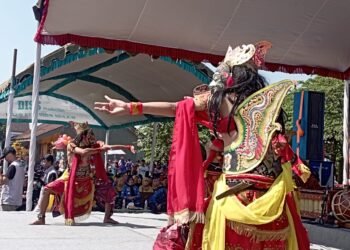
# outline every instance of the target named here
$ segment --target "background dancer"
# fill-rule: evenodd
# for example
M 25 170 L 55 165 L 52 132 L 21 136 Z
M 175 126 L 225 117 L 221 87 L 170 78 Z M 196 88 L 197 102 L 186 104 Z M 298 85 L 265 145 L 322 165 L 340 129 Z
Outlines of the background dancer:
M 87 123 L 79 124 L 75 122 L 74 127 L 77 133 L 76 138 L 68 144 L 67 150 L 68 170 L 58 179 L 50 183 L 44 187 L 43 197 L 40 199 L 38 219 L 31 225 L 41 225 L 45 224 L 45 213 L 48 207 L 50 194 L 55 195 L 55 203 L 58 208 L 59 212 L 65 214 L 65 225 L 74 225 L 76 220 L 80 220 L 85 218 L 90 214 L 93 204 L 94 195 L 105 202 L 105 212 L 104 223 L 118 223 L 111 218 L 115 195 L 115 193 L 105 171 L 101 153 L 116 148 L 120 148 L 121 145 L 111 146 L 96 142 L 94 133 Z M 95 168 L 95 179 L 99 182 L 95 191 L 94 179 L 90 169 L 93 164 Z M 133 146 L 124 146 L 133 151 Z

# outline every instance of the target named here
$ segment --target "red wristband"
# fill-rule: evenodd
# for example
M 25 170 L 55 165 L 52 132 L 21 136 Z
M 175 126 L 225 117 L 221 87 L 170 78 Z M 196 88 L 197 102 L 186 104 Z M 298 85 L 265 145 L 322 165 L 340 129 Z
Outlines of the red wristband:
M 131 102 L 129 105 L 129 111 L 131 115 L 139 115 L 143 114 L 143 104 L 140 102 Z

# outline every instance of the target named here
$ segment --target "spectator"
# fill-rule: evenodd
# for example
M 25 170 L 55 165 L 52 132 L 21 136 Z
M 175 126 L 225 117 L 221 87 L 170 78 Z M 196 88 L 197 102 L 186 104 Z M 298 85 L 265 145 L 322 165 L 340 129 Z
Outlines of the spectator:
M 4 176 L 1 170 L 0 177 L 0 185 L 2 186 L 0 202 L 2 212 L 3 211 L 14 211 L 22 205 L 22 198 L 24 183 L 25 175 L 25 171 L 24 167 L 22 163 L 16 159 L 16 150 L 12 147 L 6 147 L 3 152 L 3 154 L 0 159 L 4 159 L 4 157 L 9 164 L 7 172 Z
M 139 188 L 142 184 L 143 176 L 141 175 L 134 175 L 133 177 L 134 181 L 134 185 L 138 187 Z
M 67 159 L 65 157 L 61 157 L 59 160 L 59 164 L 58 177 L 59 177 L 63 174 L 66 169 L 67 163 Z
M 142 185 L 139 188 L 139 190 L 141 198 L 141 204 L 144 208 L 145 205 L 145 201 L 149 199 L 149 197 L 153 194 L 152 181 L 153 180 L 148 177 L 144 177 L 142 181 Z
M 122 155 L 118 163 L 119 168 L 120 172 L 121 173 L 125 173 L 127 171 L 126 168 L 126 164 L 125 160 L 123 156 Z
M 114 178 L 114 183 L 115 191 L 117 195 L 116 197 L 115 208 L 120 209 L 122 208 L 122 205 L 123 199 L 121 195 L 123 188 L 126 183 L 127 174 L 117 174 Z
M 149 167 L 146 165 L 145 160 L 142 160 L 141 164 L 138 169 L 138 174 L 143 176 L 144 178 L 146 175 L 146 173 L 150 171 Z
M 155 190 L 159 188 L 161 186 L 161 182 L 159 178 L 154 178 L 152 182 L 152 188 Z
M 157 188 L 155 189 L 153 194 L 150 197 L 148 201 L 148 206 L 150 209 L 152 213 L 156 213 L 156 214 L 164 212 L 166 212 L 167 196 L 167 191 L 166 186 L 160 185 L 160 183 L 159 178 L 156 182 L 154 181 L 158 179 L 154 179 L 153 181 L 153 185 L 158 184 L 159 184 Z
M 131 172 L 131 171 L 133 164 L 131 160 L 132 159 L 128 159 L 126 163 L 126 170 L 127 172 Z
M 163 169 L 161 164 L 157 162 L 154 163 L 153 175 L 157 177 L 158 177 L 163 173 Z
M 114 161 L 112 165 L 112 172 L 114 176 L 118 174 L 119 173 L 119 169 L 118 162 L 116 161 Z
M 139 164 L 136 164 L 132 165 L 131 172 L 130 170 L 130 175 L 137 175 L 138 173 Z
M 44 175 L 42 179 L 45 185 L 57 179 L 58 177 L 58 173 L 54 164 L 54 159 L 53 155 L 49 154 L 44 157 L 43 164 L 45 170 L 44 171 Z
M 134 180 L 132 176 L 129 176 L 128 179 L 127 183 L 124 186 L 121 193 L 121 196 L 124 200 L 125 198 L 125 205 L 127 208 L 129 204 L 130 206 L 132 202 L 135 207 L 140 207 L 141 205 L 140 199 L 140 195 L 138 187 L 134 185 Z

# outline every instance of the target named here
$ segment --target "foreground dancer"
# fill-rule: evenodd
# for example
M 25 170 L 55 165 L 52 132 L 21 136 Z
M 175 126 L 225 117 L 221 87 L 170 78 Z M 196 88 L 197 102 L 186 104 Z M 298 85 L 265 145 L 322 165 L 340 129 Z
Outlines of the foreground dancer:
M 172 226 L 167 230 L 177 230 L 183 232 L 177 228 L 189 225 L 190 230 L 185 244 L 187 249 L 208 249 L 212 250 L 235 249 L 279 249 L 300 250 L 309 249 L 309 242 L 307 234 L 301 222 L 294 196 L 294 187 L 292 177 L 292 169 L 305 180 L 309 173 L 292 151 L 287 143 L 283 134 L 283 121 L 281 113 L 281 104 L 288 91 L 294 84 L 288 80 L 266 87 L 265 79 L 258 74 L 258 69 L 263 62 L 265 53 L 271 45 L 266 42 L 255 45 L 243 45 L 234 49 L 229 48 L 223 63 L 219 66 L 213 77 L 213 87 L 210 92 L 206 87 L 195 96 L 176 103 L 155 102 L 145 103 L 127 103 L 107 97 L 108 103 L 95 103 L 95 109 L 116 115 L 133 115 L 148 114 L 175 117 L 173 142 L 170 153 L 169 168 L 168 212 Z M 217 153 L 224 147 L 224 173 L 220 175 L 215 183 L 209 205 L 204 201 L 204 168 L 208 163 L 202 162 L 196 122 L 207 125 L 222 144 L 218 143 Z M 180 245 L 181 237 L 169 239 L 169 233 L 160 234 L 153 249 L 169 249 L 176 244 Z M 216 155 L 213 151 L 208 161 Z
M 134 152 L 133 146 L 121 145 L 111 146 L 96 142 L 94 133 L 87 123 L 80 124 L 75 122 L 74 127 L 77 133 L 76 138 L 67 145 L 67 155 L 69 168 L 61 177 L 45 186 L 42 196 L 40 200 L 38 219 L 31 225 L 41 225 L 45 224 L 45 215 L 49 203 L 50 195 L 55 195 L 55 204 L 58 208 L 58 212 L 65 215 L 65 225 L 74 225 L 76 221 L 82 220 L 90 214 L 93 204 L 94 198 L 99 202 L 105 204 L 105 212 L 104 223 L 116 224 L 117 222 L 112 219 L 113 209 L 116 194 L 112 185 L 105 171 L 101 153 L 113 149 L 120 149 L 118 148 L 128 149 Z M 94 179 L 92 171 L 91 165 L 94 165 Z

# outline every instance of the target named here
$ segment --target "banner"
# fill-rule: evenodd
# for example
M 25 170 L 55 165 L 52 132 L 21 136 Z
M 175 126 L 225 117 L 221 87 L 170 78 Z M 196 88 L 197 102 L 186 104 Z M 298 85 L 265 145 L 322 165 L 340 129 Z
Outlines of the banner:
M 72 121 L 79 122 L 87 122 L 91 125 L 95 125 L 100 126 L 100 124 L 86 111 L 80 107 L 68 101 L 62 100 L 61 99 L 45 95 L 39 95 L 39 114 L 38 118 L 40 123 L 51 122 L 68 122 Z M 25 96 L 23 97 L 14 98 L 13 115 L 12 119 L 16 122 L 31 122 L 32 96 Z M 0 120 L 7 120 L 7 102 L 2 102 L 4 103 L 0 103 Z

